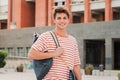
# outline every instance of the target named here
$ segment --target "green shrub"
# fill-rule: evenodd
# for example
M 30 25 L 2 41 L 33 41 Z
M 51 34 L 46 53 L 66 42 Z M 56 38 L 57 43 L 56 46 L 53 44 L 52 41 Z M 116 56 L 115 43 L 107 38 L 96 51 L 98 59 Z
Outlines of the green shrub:
M 0 50 L 0 68 L 4 67 L 6 65 L 5 58 L 7 57 L 8 53 L 8 52 L 4 50 Z
M 117 74 L 119 75 L 117 75 L 119 80 L 120 80 L 120 73 Z

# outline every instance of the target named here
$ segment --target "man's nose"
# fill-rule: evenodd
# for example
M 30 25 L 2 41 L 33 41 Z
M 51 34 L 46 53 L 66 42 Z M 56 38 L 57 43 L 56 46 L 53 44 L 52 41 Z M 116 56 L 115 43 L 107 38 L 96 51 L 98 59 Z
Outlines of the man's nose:
M 66 20 L 62 19 L 59 21 L 63 22 Z

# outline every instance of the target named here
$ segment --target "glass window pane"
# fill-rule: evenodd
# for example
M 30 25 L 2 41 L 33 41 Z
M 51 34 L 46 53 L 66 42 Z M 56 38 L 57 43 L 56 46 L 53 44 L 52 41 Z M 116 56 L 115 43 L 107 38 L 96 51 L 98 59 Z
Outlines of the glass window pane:
M 30 49 L 30 47 L 26 47 L 26 52 L 25 56 L 27 57 L 28 53 Z
M 5 50 L 5 48 L 0 48 L 0 50 Z
M 15 56 L 23 56 L 23 48 L 22 47 L 18 47 L 17 50 L 17 55 Z
M 58 6 L 62 6 L 62 2 L 58 2 Z
M 10 56 L 14 56 L 14 53 L 13 48 L 8 48 L 8 55 Z

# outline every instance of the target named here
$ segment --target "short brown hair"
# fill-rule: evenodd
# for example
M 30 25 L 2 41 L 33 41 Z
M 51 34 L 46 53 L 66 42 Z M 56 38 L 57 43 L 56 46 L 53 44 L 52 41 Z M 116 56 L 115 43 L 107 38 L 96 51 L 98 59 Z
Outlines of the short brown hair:
M 55 7 L 53 14 L 53 18 L 55 19 L 57 13 L 65 13 L 68 17 L 69 19 L 70 17 L 69 11 L 65 8 L 63 7 L 57 7 L 56 9 Z

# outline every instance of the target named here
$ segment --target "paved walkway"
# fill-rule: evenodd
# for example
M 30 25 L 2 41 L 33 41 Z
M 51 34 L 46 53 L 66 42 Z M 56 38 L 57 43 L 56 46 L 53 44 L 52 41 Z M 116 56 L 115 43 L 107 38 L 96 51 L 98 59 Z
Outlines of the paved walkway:
M 36 80 L 35 76 L 33 72 L 34 71 L 29 70 L 31 71 L 21 72 L 4 72 L 0 73 L 0 80 Z
M 0 80 L 36 80 L 33 70 L 29 70 L 22 72 L 16 72 L 13 70 L 9 71 L 3 70 L 5 71 L 0 72 Z M 118 80 L 117 76 L 89 76 L 83 75 L 82 78 L 82 80 Z

